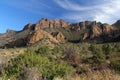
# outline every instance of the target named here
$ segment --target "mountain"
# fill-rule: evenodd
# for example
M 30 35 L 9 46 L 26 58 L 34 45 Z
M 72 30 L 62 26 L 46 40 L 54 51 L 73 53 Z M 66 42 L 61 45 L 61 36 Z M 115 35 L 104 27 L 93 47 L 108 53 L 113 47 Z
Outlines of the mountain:
M 70 23 L 64 20 L 52 20 L 44 18 L 42 18 L 42 19 L 34 24 L 30 23 L 24 26 L 24 27 L 21 31 L 7 30 L 5 34 L 0 34 L 0 79 L 3 80 L 10 80 L 8 79 L 15 80 L 85 80 L 95 80 L 99 79 L 112 80 L 120 79 L 120 53 L 120 20 L 115 23 L 111 25 L 104 23 L 93 21 L 86 21 L 75 23 Z
M 102 24 L 104 23 L 93 21 L 87 21 L 76 23 L 70 23 L 64 20 L 60 20 L 56 19 L 57 20 L 51 20 L 46 18 L 42 18 L 41 20 L 34 24 L 30 23 L 24 26 L 23 30 L 19 31 L 7 30 L 6 33 L 2 34 L 0 34 L 0 46 L 1 48 L 6 47 L 20 47 L 25 46 L 32 45 L 40 41 L 40 40 L 47 39 L 51 42 L 53 43 L 70 42 L 74 43 L 87 42 L 101 43 L 112 42 L 116 42 L 120 41 L 120 20 L 119 20 L 115 23 L 111 25 L 110 25 L 106 23 Z

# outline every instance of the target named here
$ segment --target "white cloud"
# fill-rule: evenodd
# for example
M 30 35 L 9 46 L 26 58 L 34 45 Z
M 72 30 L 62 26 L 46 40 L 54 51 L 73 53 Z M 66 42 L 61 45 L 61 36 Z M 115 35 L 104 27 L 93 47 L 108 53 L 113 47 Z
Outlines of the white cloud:
M 120 18 L 120 14 L 119 16 L 120 10 L 120 0 L 102 0 L 103 2 L 104 3 L 95 4 L 97 5 L 85 6 L 81 6 L 81 5 L 80 3 L 76 3 L 75 0 L 73 1 L 75 2 L 68 0 L 54 0 L 59 6 L 67 10 L 72 11 L 64 14 L 63 14 L 62 18 L 63 16 L 66 20 L 66 18 L 70 20 L 81 21 L 82 19 L 85 20 L 89 19 L 103 22 L 108 23 L 112 23 L 116 21 L 116 20 Z M 96 1 L 98 0 L 93 0 Z
M 119 16 L 120 10 L 120 5 L 119 7 L 120 3 L 120 0 L 111 0 L 107 3 L 106 4 L 105 6 L 101 6 L 100 11 L 96 11 L 95 13 L 94 20 L 105 22 L 110 23 L 116 22 L 115 21 L 120 18 L 120 14 Z
M 70 0 L 54 0 L 57 4 L 63 8 L 68 10 L 79 11 L 84 10 L 82 11 L 86 10 L 90 10 L 95 9 L 101 6 L 101 4 L 99 5 L 95 5 L 91 7 L 89 6 L 80 6 L 77 2 L 76 4 L 75 0 L 74 1 Z

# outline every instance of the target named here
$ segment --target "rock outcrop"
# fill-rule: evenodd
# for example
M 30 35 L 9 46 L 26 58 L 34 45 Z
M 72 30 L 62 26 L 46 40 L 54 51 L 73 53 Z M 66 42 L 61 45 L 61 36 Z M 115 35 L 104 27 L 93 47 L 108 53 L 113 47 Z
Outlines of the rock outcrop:
M 47 28 L 53 28 L 66 27 L 70 25 L 71 24 L 63 20 L 57 20 L 59 19 L 52 20 L 45 18 L 43 18 L 35 24 L 32 24 L 30 23 L 25 26 L 23 30 L 29 29 L 33 30 L 37 30 Z
M 89 33 L 84 33 L 82 40 L 84 40 L 88 38 L 89 37 Z
M 84 33 L 83 39 L 84 41 L 86 37 L 87 38 L 92 39 L 96 37 L 100 37 L 102 34 L 102 36 L 110 34 L 112 34 L 115 30 L 116 32 L 116 28 L 108 24 L 104 24 L 93 22 L 86 22 L 88 23 L 84 25 L 86 25 L 84 29 L 88 30 L 88 31 Z
M 108 34 L 118 29 L 108 24 L 103 24 L 102 26 L 103 30 L 103 33 Z
M 59 42 L 64 42 L 65 40 L 65 36 L 60 32 L 52 32 L 51 35 L 53 35 L 54 38 Z
M 116 28 L 111 26 L 108 24 L 104 24 L 100 25 L 96 24 L 97 25 L 92 25 L 91 28 L 92 28 L 90 32 L 89 31 L 90 35 L 90 38 L 98 37 L 102 35 L 105 35 L 110 34 L 116 30 Z
M 28 44 L 33 44 L 41 40 L 46 38 L 47 39 L 48 39 L 53 42 L 56 43 L 58 43 L 58 41 L 51 35 L 47 32 L 43 30 L 38 30 L 34 32 L 28 37 Z
M 35 26 L 35 24 L 29 23 L 28 24 L 24 26 L 23 30 L 29 30 L 27 29 L 34 30 Z

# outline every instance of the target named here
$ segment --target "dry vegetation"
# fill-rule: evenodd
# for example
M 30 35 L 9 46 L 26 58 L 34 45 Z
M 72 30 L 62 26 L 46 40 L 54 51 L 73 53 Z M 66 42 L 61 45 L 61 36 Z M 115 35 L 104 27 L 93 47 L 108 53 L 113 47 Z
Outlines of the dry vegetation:
M 1 69 L 1 80 L 9 80 L 7 79 L 14 80 L 120 80 L 120 43 L 93 44 L 85 43 L 74 44 L 72 43 L 63 43 L 58 46 L 57 44 L 53 49 L 47 46 L 44 46 L 30 47 L 27 49 L 23 48 L 5 49 L 1 49 L 0 51 L 1 61 L 3 61 L 7 58 L 5 57 L 3 60 L 3 56 L 7 56 L 9 58 L 4 64 Z M 15 57 L 10 60 L 11 57 L 9 56 Z

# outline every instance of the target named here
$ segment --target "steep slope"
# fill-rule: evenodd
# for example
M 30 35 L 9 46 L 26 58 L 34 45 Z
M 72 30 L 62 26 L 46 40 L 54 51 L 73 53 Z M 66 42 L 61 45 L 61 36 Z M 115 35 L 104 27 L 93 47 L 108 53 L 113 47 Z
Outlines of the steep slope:
M 6 40 L 6 43 L 3 43 L 6 45 L 2 47 L 9 47 L 7 48 L 12 47 L 19 47 L 26 46 L 27 40 L 28 35 L 33 31 L 27 30 L 23 31 L 20 31 L 8 38 L 7 37 L 3 39 Z
M 0 46 L 2 46 L 8 43 L 9 41 L 13 36 L 14 35 L 18 32 L 11 30 L 7 30 L 6 33 L 2 34 L 0 34 Z

